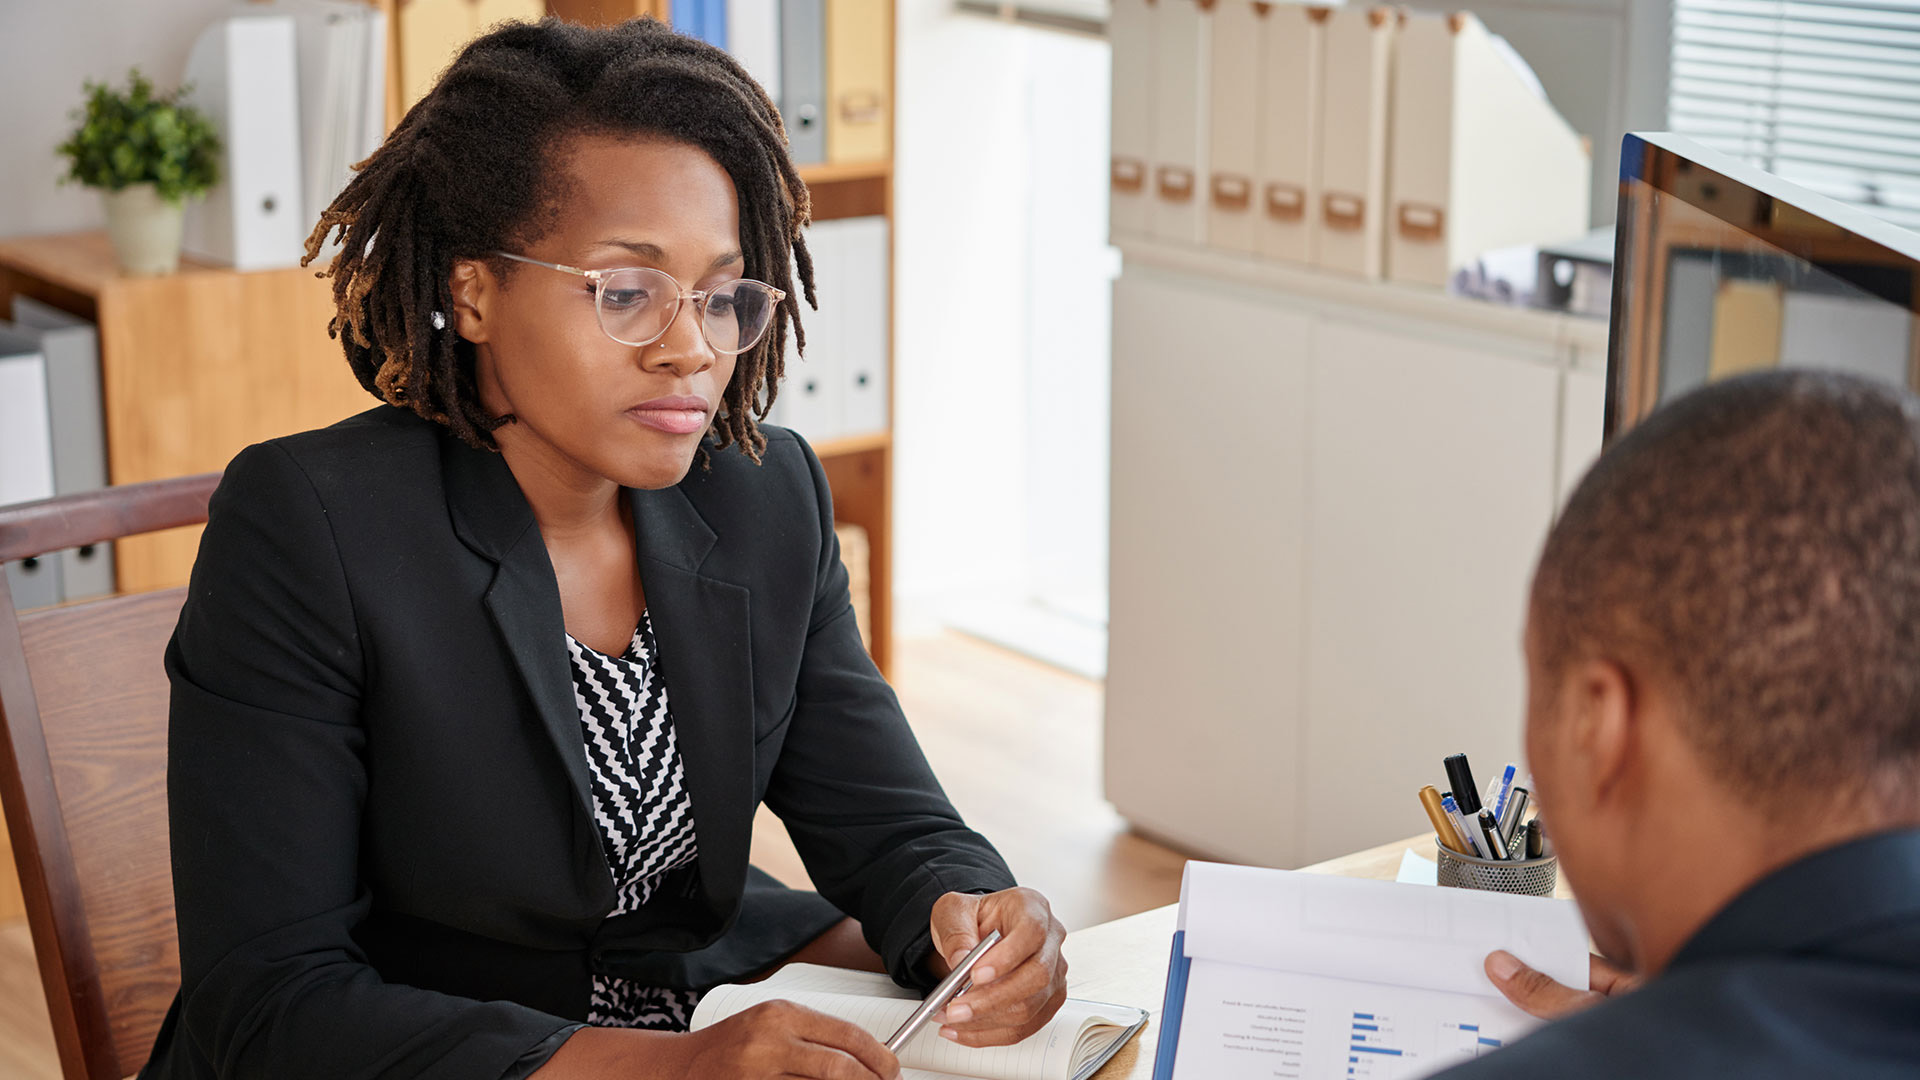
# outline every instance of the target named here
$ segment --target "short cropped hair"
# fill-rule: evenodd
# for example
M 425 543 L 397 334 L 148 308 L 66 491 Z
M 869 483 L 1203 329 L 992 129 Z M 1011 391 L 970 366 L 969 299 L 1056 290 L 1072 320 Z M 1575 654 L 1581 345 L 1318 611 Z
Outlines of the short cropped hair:
M 1579 657 L 1606 657 L 1670 676 L 1683 704 L 1682 729 L 1714 776 L 1773 816 L 1843 798 L 1881 809 L 1912 808 L 1920 772 L 1920 398 L 1888 386 L 1843 374 L 1775 370 L 1708 385 L 1661 408 L 1610 446 L 1578 486 L 1548 537 L 1533 583 L 1535 648 L 1550 675 Z

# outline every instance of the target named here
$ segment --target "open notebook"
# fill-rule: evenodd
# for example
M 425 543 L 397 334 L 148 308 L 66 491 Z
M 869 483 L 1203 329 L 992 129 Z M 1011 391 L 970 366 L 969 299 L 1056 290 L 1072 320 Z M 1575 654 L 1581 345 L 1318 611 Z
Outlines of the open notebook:
M 943 1080 L 956 1077 L 983 1080 L 1086 1080 L 1146 1024 L 1149 1014 L 1138 1008 L 1069 999 L 1045 1027 L 1017 1045 L 971 1049 L 938 1036 L 938 1023 L 929 1023 L 901 1048 L 902 1080 Z M 782 998 L 852 1022 L 884 1041 L 908 1018 L 921 998 L 883 975 L 805 964 L 790 964 L 768 979 L 751 985 L 722 985 L 705 993 L 690 1024 L 697 1031 L 765 1001 Z

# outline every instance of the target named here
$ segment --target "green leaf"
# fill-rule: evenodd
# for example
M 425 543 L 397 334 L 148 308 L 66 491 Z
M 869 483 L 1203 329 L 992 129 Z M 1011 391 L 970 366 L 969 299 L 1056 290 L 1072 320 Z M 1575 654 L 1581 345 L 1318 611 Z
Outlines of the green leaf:
M 180 103 L 187 87 L 160 94 L 137 67 L 130 70 L 124 92 L 105 84 L 83 79 L 84 102 L 70 113 L 77 126 L 55 151 L 68 162 L 68 170 L 59 180 L 112 190 L 141 182 L 154 182 L 163 198 L 173 199 L 202 194 L 218 182 L 222 145 L 210 120 L 192 106 Z

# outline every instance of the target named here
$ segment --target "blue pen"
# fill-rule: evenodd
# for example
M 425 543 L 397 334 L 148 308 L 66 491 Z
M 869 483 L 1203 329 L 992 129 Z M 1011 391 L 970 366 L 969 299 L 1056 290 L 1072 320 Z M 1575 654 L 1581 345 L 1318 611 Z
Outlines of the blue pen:
M 1489 855 L 1485 848 L 1484 841 L 1478 836 L 1478 830 L 1469 828 L 1452 793 L 1448 792 L 1442 795 L 1442 805 L 1456 831 L 1473 850 L 1472 854 L 1485 860 Z
M 1497 821 L 1504 812 L 1505 805 L 1516 780 L 1518 767 L 1513 763 L 1508 763 L 1505 767 L 1502 775 L 1491 787 L 1487 798 L 1483 800 L 1483 805 L 1493 809 Z

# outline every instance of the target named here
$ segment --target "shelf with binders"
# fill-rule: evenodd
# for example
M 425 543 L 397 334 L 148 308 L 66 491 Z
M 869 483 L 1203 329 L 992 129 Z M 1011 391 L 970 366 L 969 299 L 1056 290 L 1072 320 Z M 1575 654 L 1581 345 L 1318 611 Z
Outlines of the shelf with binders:
M 331 283 L 296 265 L 244 271 L 187 255 L 175 274 L 133 279 L 120 274 L 103 230 L 78 233 L 0 238 L 0 318 L 17 293 L 98 325 L 108 479 L 116 484 L 220 469 L 247 444 L 335 422 L 371 404 L 365 392 L 342 372 L 340 345 L 325 332 L 332 313 Z M 821 236 L 847 221 L 891 222 L 893 97 L 892 0 L 728 0 L 725 11 L 815 12 L 814 72 L 823 102 L 812 155 L 796 152 Z M 874 401 L 863 424 L 803 430 L 815 444 L 834 488 L 836 519 L 865 530 L 871 600 L 865 621 L 881 671 L 890 665 L 891 411 L 891 229 L 876 255 L 864 262 L 878 346 L 867 353 Z M 667 0 L 367 0 L 387 16 L 385 96 L 389 129 L 465 40 L 498 19 L 560 15 L 598 24 L 643 14 L 671 18 Z M 140 592 L 184 583 L 197 546 L 198 530 L 190 528 L 116 543 L 116 587 Z M 836 76 L 820 50 L 829 44 L 860 61 Z M 851 291 L 824 277 L 827 296 Z
M 331 284 L 304 267 L 241 271 L 184 255 L 175 273 L 138 278 L 122 274 L 105 230 L 0 238 L 0 314 L 14 309 L 14 297 L 25 297 L 97 327 L 99 398 L 107 483 L 123 484 L 220 470 L 242 447 L 280 435 L 325 426 L 374 404 L 345 370 L 339 344 L 326 331 L 333 312 Z M 114 587 L 124 593 L 184 585 L 197 550 L 199 528 L 189 527 L 120 540 L 113 545 Z
M 1592 149 L 1560 114 L 1519 56 L 1469 11 L 1445 15 L 1370 4 L 1331 6 L 1239 0 L 1113 0 L 1112 207 L 1113 238 L 1214 249 L 1355 279 L 1445 290 L 1452 275 L 1486 251 L 1571 240 L 1589 228 Z

